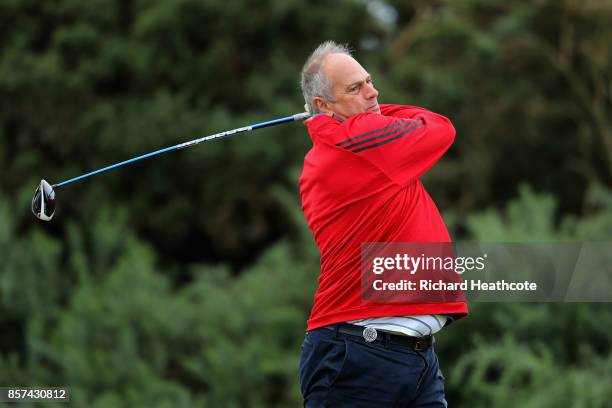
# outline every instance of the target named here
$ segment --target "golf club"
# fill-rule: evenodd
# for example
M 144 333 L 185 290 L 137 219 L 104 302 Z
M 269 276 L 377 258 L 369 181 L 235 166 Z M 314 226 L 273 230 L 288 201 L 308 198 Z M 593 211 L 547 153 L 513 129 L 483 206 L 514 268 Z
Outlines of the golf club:
M 196 139 L 165 148 L 108 166 L 73 178 L 62 182 L 51 185 L 46 180 L 42 179 L 34 194 L 31 206 L 32 211 L 37 218 L 41 220 L 48 221 L 53 218 L 56 206 L 56 198 L 55 189 L 100 173 L 131 163 L 147 158 L 168 152 L 182 149 L 213 140 L 228 137 L 238 133 L 246 132 L 262 128 L 295 121 L 305 120 L 311 116 L 309 112 L 304 112 L 285 117 L 230 130 Z

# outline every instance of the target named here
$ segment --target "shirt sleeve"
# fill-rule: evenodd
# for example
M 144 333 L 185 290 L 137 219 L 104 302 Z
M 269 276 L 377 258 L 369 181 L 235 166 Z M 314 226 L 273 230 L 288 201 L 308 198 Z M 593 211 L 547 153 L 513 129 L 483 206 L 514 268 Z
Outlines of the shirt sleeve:
M 406 105 L 386 104 L 379 104 L 381 111 L 382 115 L 400 118 L 410 119 L 415 117 L 423 113 L 434 113 L 422 107 Z
M 337 146 L 366 160 L 381 170 L 391 179 L 401 185 L 406 185 L 422 175 L 437 162 L 453 143 L 455 134 L 455 130 L 451 122 L 443 116 L 419 107 L 395 105 L 381 105 L 381 114 L 377 114 L 368 112 L 359 114 L 348 119 L 342 123 L 347 138 L 336 143 Z

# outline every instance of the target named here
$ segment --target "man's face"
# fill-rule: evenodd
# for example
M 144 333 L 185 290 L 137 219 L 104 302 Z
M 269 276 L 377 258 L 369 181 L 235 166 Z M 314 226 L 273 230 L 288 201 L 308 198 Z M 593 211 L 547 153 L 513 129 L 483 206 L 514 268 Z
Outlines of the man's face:
M 336 100 L 334 102 L 323 100 L 321 101 L 320 110 L 327 113 L 332 112 L 338 119 L 343 120 L 359 113 L 368 111 L 380 114 L 380 108 L 377 101 L 378 91 L 374 88 L 370 74 L 353 58 L 344 54 L 331 54 L 325 59 L 323 68 L 326 75 L 333 85 L 332 92 Z

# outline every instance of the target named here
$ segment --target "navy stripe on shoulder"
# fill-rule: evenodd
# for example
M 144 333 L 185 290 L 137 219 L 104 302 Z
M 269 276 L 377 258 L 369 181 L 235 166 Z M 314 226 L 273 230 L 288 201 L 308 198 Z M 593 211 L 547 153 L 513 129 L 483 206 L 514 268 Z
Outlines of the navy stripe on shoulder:
M 416 121 L 407 121 L 404 125 L 392 131 L 384 133 L 384 134 L 363 140 L 359 142 L 353 143 L 349 145 L 344 147 L 346 149 L 352 149 L 359 146 L 366 144 L 372 141 L 388 137 L 398 133 L 402 131 L 406 128 L 416 123 Z
M 346 144 L 350 143 L 368 136 L 374 134 L 386 131 L 394 128 L 397 127 L 404 122 L 406 121 L 402 119 L 395 123 L 386 127 L 381 128 L 366 132 L 362 134 L 345 140 L 336 144 L 336 146 L 342 146 Z
M 415 130 L 423 126 L 424 125 L 416 125 L 411 127 L 410 127 L 398 135 L 380 142 L 369 145 L 366 146 L 361 148 L 355 149 L 350 151 L 354 153 L 358 153 L 372 148 L 378 147 L 383 145 L 401 138 L 405 136 Z

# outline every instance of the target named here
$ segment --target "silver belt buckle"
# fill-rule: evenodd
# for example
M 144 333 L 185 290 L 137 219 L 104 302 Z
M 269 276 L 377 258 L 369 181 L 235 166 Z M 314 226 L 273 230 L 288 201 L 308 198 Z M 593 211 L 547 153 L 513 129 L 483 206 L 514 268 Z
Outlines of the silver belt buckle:
M 371 327 L 366 327 L 363 331 L 362 335 L 365 341 L 369 343 L 374 342 L 377 338 L 377 331 L 375 328 Z

